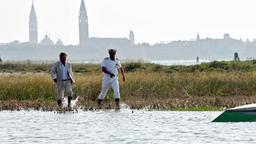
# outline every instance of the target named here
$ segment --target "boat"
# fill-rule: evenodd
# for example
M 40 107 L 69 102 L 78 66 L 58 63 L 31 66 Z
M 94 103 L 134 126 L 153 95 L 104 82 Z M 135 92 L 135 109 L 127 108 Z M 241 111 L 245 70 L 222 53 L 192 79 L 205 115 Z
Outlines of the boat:
M 211 122 L 256 122 L 256 104 L 251 104 L 247 105 L 239 106 L 237 107 L 225 110 L 224 112 Z

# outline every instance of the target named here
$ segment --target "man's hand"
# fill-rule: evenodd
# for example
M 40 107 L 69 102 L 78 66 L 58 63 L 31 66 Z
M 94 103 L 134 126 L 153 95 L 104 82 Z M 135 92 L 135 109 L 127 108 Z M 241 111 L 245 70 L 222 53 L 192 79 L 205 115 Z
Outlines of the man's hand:
M 121 72 L 123 81 L 124 83 L 126 81 L 125 72 L 124 74 L 124 69 L 122 67 L 120 68 Z
M 124 75 L 122 78 L 123 82 L 127 81 L 126 80 L 126 77 Z
M 105 73 L 110 75 L 110 79 L 111 78 L 115 77 L 115 75 L 107 70 L 106 67 L 102 67 L 102 71 Z
M 54 82 L 57 83 L 57 79 L 53 79 Z
M 112 73 L 110 73 L 110 77 L 112 78 L 116 76 Z
M 75 80 L 74 82 L 71 78 L 71 84 L 75 84 Z

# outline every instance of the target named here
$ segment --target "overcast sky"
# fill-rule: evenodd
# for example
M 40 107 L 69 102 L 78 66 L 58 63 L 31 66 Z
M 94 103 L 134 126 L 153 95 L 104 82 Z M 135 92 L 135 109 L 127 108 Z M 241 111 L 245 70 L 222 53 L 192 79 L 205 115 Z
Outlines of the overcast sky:
M 85 0 L 89 21 L 89 33 L 90 37 L 128 37 L 130 29 L 134 30 L 136 43 L 146 42 L 153 43 L 165 41 L 182 40 L 190 40 L 196 37 L 198 31 L 200 34 L 201 38 L 209 37 L 214 38 L 222 38 L 224 33 L 230 33 L 231 37 L 244 40 L 256 38 L 256 0 Z M 46 33 L 55 41 L 60 37 L 65 44 L 78 44 L 78 17 L 81 0 L 34 0 L 38 21 L 39 40 L 41 40 Z M 24 41 L 28 41 L 28 21 L 32 0 L 0 0 L 0 16 L 1 20 L 0 27 L 0 43 L 9 42 L 15 40 Z

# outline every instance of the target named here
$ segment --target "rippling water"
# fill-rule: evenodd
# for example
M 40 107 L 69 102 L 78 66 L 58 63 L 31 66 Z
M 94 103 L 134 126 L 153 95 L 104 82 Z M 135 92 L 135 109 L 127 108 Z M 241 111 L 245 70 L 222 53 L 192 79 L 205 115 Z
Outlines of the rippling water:
M 222 112 L 177 112 L 155 111 L 142 111 L 122 110 L 118 112 L 113 111 L 108 111 L 87 112 L 81 111 L 77 113 L 71 113 L 59 114 L 52 112 L 24 111 L 14 112 L 7 112 L 9 111 L 0 112 L 0 143 L 66 143 L 139 143 L 190 143 L 200 144 L 211 143 L 229 143 L 233 144 L 238 143 L 256 143 L 256 138 L 255 134 L 256 128 L 256 123 L 212 123 L 211 121 Z

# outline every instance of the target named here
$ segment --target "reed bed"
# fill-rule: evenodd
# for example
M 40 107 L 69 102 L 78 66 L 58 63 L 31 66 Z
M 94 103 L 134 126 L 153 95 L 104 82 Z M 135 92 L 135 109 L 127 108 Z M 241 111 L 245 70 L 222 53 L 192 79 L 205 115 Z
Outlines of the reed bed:
M 148 71 L 139 70 L 135 71 L 127 72 L 127 79 L 126 83 L 120 82 L 122 102 L 127 104 L 133 109 L 141 109 L 145 108 L 149 109 L 166 110 L 219 110 L 225 108 L 233 107 L 238 105 L 256 102 L 256 98 L 254 97 L 256 94 L 256 73 L 253 71 L 231 71 L 227 72 L 219 71 L 207 71 L 181 72 L 152 71 L 154 70 Z M 23 73 L 1 74 L 0 79 L 0 110 L 10 110 L 27 109 L 46 110 L 48 111 L 56 109 L 55 96 L 55 85 L 51 79 L 49 73 L 41 72 L 43 73 Z M 102 75 L 99 71 L 95 73 L 75 73 L 76 84 L 74 86 L 74 93 L 80 96 L 79 107 L 86 110 L 96 108 L 96 100 L 101 88 L 101 79 Z M 105 108 L 112 108 L 114 104 L 113 92 L 110 90 L 105 100 Z

